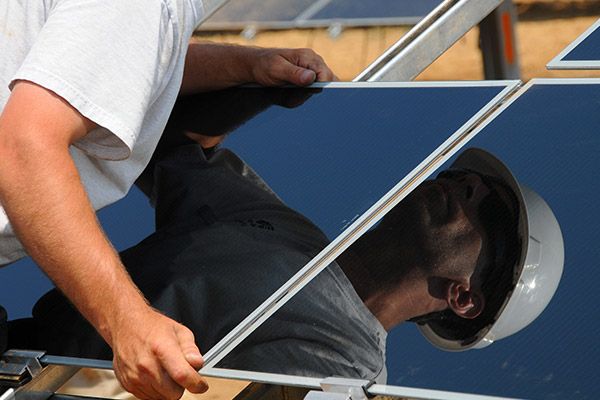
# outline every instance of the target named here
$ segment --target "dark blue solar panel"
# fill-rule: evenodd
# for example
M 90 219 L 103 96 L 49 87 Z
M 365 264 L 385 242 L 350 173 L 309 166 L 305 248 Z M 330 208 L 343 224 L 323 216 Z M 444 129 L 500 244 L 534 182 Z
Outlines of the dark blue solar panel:
M 215 23 L 254 22 L 291 21 L 316 1 L 314 0 L 296 0 L 292 1 L 274 0 L 231 0 L 206 21 L 210 24 Z
M 327 89 L 313 96 L 302 106 L 294 109 L 272 107 L 248 122 L 229 137 L 225 143 L 256 169 L 285 201 L 311 218 L 333 239 L 352 219 L 364 211 L 443 141 L 504 88 L 491 87 L 384 89 Z M 125 200 L 100 212 L 100 217 L 112 241 L 119 250 L 134 244 L 152 231 L 153 217 L 147 199 L 135 188 Z M 14 282 L 0 291 L 0 301 L 9 311 L 11 319 L 28 315 L 35 300 L 51 286 L 31 261 L 23 260 L 7 268 L 0 269 L 0 282 Z
M 563 278 L 554 299 L 538 319 L 523 331 L 499 341 L 484 349 L 457 353 L 444 352 L 431 346 L 411 324 L 403 324 L 389 333 L 387 351 L 388 385 L 396 385 L 521 398 L 552 399 L 595 399 L 600 389 L 600 383 L 596 377 L 600 351 L 595 342 L 600 326 L 596 309 L 600 301 L 598 261 L 600 257 L 600 208 L 598 204 L 600 189 L 598 174 L 600 167 L 600 137 L 597 130 L 600 125 L 600 81 L 592 85 L 535 85 L 488 125 L 465 147 L 480 147 L 494 154 L 507 164 L 521 183 L 533 188 L 550 204 L 561 226 L 566 254 Z M 255 342 L 265 334 L 260 327 L 239 347 L 252 343 L 266 346 L 268 342 Z M 381 168 L 379 178 L 395 179 L 391 169 Z M 399 140 L 418 153 L 422 147 L 412 147 L 409 138 L 400 135 Z M 428 135 L 429 127 L 423 132 L 411 128 L 404 131 Z M 379 131 L 379 125 L 370 130 L 376 135 Z M 432 149 L 436 141 L 427 140 Z M 455 105 L 448 102 L 448 112 Z M 279 312 L 273 318 L 287 314 Z
M 424 17 L 442 2 L 441 0 L 371 0 L 367 1 L 345 0 L 333 0 L 317 13 L 310 18 L 313 19 L 347 19 L 388 18 Z
M 561 61 L 600 61 L 600 29 L 596 29 L 585 39 L 565 56 Z
M 225 144 L 255 168 L 259 173 L 289 205 L 305 214 L 314 221 L 332 238 L 338 235 L 351 220 L 363 212 L 421 161 L 435 148 L 505 88 L 495 87 L 451 87 L 392 89 L 375 88 L 363 89 L 324 89 L 322 93 L 315 94 L 301 106 L 294 108 L 272 106 L 248 121 L 229 136 Z M 153 221 L 152 212 L 145 197 L 135 189 L 124 201 L 102 211 L 101 217 L 109 235 L 119 250 L 135 243 L 152 231 Z M 32 304 L 50 285 L 29 262 L 22 261 L 14 265 L 0 270 L 0 282 L 11 283 L 0 291 L 0 301 L 9 311 L 12 319 L 29 315 Z M 232 107 L 231 102 L 226 102 L 226 107 Z
M 501 91 L 504 87 L 440 87 L 434 88 L 377 89 L 326 89 L 321 93 L 313 95 L 305 104 L 296 109 L 271 108 L 260 114 L 230 135 L 224 145 L 234 151 L 258 172 L 286 204 L 310 218 L 333 240 L 353 219 L 365 211 L 426 157 L 449 136 Z
M 482 131 L 468 146 L 481 147 L 493 153 L 506 162 L 518 179 L 542 195 L 553 209 L 560 224 L 565 242 L 565 269 L 558 291 L 547 309 L 536 321 L 523 331 L 496 343 L 485 349 L 456 354 L 445 353 L 428 346 L 412 326 L 403 326 L 391 335 L 388 362 L 390 377 L 389 384 L 416 386 L 458 391 L 464 391 L 523 398 L 550 399 L 594 399 L 600 389 L 596 373 L 600 355 L 600 348 L 589 341 L 600 332 L 594 305 L 600 303 L 600 293 L 597 289 L 600 277 L 597 261 L 600 257 L 600 209 L 597 205 L 600 194 L 600 186 L 598 177 L 600 146 L 599 125 L 600 83 L 592 85 L 535 85 Z

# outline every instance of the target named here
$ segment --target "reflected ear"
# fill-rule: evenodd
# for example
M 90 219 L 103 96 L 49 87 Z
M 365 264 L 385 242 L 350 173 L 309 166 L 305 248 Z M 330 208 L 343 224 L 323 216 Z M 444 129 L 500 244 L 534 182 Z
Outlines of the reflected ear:
M 467 319 L 473 319 L 480 315 L 484 308 L 485 304 L 483 293 L 478 289 L 471 288 L 468 283 L 455 281 L 452 281 L 448 284 L 446 298 L 449 307 L 457 316 Z

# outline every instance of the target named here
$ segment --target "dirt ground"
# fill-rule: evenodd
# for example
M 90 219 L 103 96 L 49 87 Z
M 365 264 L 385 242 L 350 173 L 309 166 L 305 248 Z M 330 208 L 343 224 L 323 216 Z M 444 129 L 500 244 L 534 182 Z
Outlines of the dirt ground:
M 523 81 L 527 81 L 535 77 L 600 77 L 600 71 L 547 71 L 545 65 L 588 28 L 600 17 L 600 0 L 576 0 L 572 1 L 552 0 L 521 0 L 516 2 L 519 13 L 519 20 L 516 33 Z M 245 39 L 238 33 L 201 34 L 196 37 L 213 41 L 262 46 L 293 47 L 310 47 L 320 53 L 343 81 L 350 81 L 364 69 L 407 31 L 405 27 L 346 28 L 338 38 L 332 38 L 325 29 L 319 29 L 259 32 L 253 39 Z M 416 79 L 420 80 L 483 80 L 483 67 L 480 49 L 478 28 L 473 28 L 466 36 L 461 39 Z

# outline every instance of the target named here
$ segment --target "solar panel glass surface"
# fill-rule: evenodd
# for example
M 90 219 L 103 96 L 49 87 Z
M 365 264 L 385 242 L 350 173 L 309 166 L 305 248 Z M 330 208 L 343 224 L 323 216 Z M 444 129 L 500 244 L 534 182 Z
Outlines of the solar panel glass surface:
M 371 87 L 333 87 L 321 89 L 299 90 L 286 89 L 278 90 L 244 89 L 229 91 L 223 95 L 209 94 L 192 101 L 191 107 L 198 112 L 186 113 L 187 131 L 198 133 L 230 131 L 221 146 L 234 152 L 257 172 L 286 205 L 307 217 L 332 240 L 337 235 L 429 154 L 430 149 L 438 146 L 502 92 L 506 85 L 485 84 L 464 86 L 421 84 L 407 84 L 397 88 Z M 147 200 L 136 192 L 106 215 L 104 222 L 117 246 L 131 245 L 148 233 L 152 225 Z M 18 307 L 24 298 L 32 300 L 41 293 L 30 289 L 34 286 L 19 276 L 22 270 L 16 267 L 0 270 L 3 282 L 11 282 L 19 296 L 2 297 L 3 304 L 11 311 Z M 260 282 L 261 292 L 254 297 L 255 301 L 244 301 L 247 297 L 244 290 L 236 292 L 242 297 L 239 318 L 220 333 L 226 333 L 292 275 L 292 271 L 278 280 Z M 262 220 L 235 219 L 235 223 L 248 227 L 269 230 L 269 224 Z M 11 318 L 26 316 L 29 310 L 21 310 L 22 314 L 11 312 Z M 308 261 L 302 257 L 300 264 L 290 266 L 297 270 Z M 153 245 L 154 250 L 166 257 L 160 246 Z M 120 244 L 116 233 L 127 237 Z
M 331 241 L 428 155 L 428 148 L 436 148 L 484 107 L 489 107 L 504 96 L 508 83 L 435 84 L 395 85 L 401 87 L 337 85 L 328 86 L 320 90 L 265 90 L 251 89 L 226 91 L 220 99 L 212 95 L 194 99 L 185 107 L 190 132 L 230 131 L 220 147 L 232 152 L 250 166 L 282 201 L 282 209 L 295 211 L 311 221 L 315 230 L 307 236 L 318 238 L 324 233 Z M 241 295 L 235 321 L 229 320 L 228 330 L 223 330 L 205 342 L 200 341 L 202 349 L 209 349 L 232 328 L 264 301 L 323 248 L 329 242 L 324 238 L 301 254 L 296 253 L 293 260 L 279 262 L 277 272 L 260 279 L 273 265 L 266 262 L 265 268 L 254 270 L 252 279 L 260 281 L 249 290 L 245 279 L 244 290 L 234 291 Z M 262 226 L 268 218 L 258 221 L 242 217 L 243 226 Z M 219 120 L 227 128 L 215 127 Z M 300 227 L 293 230 L 301 233 Z
M 345 0 L 333 0 L 310 18 L 315 20 L 338 19 L 370 19 L 405 18 L 424 17 L 442 2 L 441 0 L 375 0 L 367 1 Z
M 189 105 L 190 109 L 184 113 L 196 127 L 188 129 L 195 133 L 216 128 L 211 121 L 219 120 L 236 128 L 223 140 L 222 147 L 230 150 L 247 163 L 270 187 L 280 197 L 287 208 L 295 210 L 310 220 L 331 240 L 337 236 L 426 157 L 432 148 L 436 148 L 505 89 L 505 84 L 453 84 L 417 84 L 394 88 L 369 85 L 361 87 L 327 87 L 321 91 L 266 90 L 248 89 L 244 92 L 238 91 L 225 92 L 219 101 L 214 94 Z M 245 305 L 249 313 L 293 275 L 291 271 L 274 285 L 270 282 L 261 282 L 262 296 L 258 303 L 247 301 Z M 293 270 L 299 269 L 303 264 L 291 265 Z M 204 349 L 210 348 L 213 343 L 209 343 Z
M 560 223 L 564 239 L 566 256 L 563 277 L 556 295 L 541 316 L 523 331 L 499 341 L 484 349 L 457 353 L 448 353 L 435 348 L 425 341 L 412 324 L 402 324 L 389 332 L 386 351 L 387 381 L 389 385 L 416 387 L 522 398 L 555 399 L 593 399 L 600 389 L 596 374 L 600 351 L 594 340 L 600 330 L 595 309 L 600 300 L 600 273 L 596 265 L 600 255 L 597 239 L 600 235 L 600 210 L 597 206 L 600 189 L 598 178 L 600 143 L 596 128 L 600 125 L 600 80 L 562 84 L 557 81 L 538 81 L 490 123 L 465 147 L 479 147 L 491 152 L 506 163 L 520 182 L 535 190 L 548 202 Z M 293 316 L 309 304 L 314 294 L 323 293 L 322 282 L 329 282 L 328 290 L 334 293 L 331 279 L 319 276 L 304 289 L 310 296 L 299 294 L 296 302 L 292 301 L 252 334 L 223 360 L 221 366 L 233 368 L 236 362 L 247 363 L 247 359 L 236 357 L 254 349 L 259 352 L 271 343 L 279 351 L 286 348 L 276 336 L 277 327 L 296 323 Z M 332 343 L 319 339 L 318 334 L 308 340 L 300 335 L 290 336 L 291 347 L 286 355 L 290 361 L 275 372 L 286 373 L 285 368 L 311 375 L 329 365 L 335 354 L 323 347 Z M 335 314 L 310 327 L 320 333 L 333 331 L 340 326 L 356 333 L 351 319 L 345 322 Z M 358 358 L 348 358 L 347 370 L 360 371 L 353 362 Z M 368 344 L 367 340 L 357 336 L 354 347 Z M 351 346 L 345 345 L 336 350 L 346 356 Z M 332 299 L 316 297 L 320 304 L 332 304 Z M 254 365 L 255 370 L 267 370 L 268 366 Z M 301 360 L 293 357 L 302 354 Z
M 549 70 L 556 69 L 567 70 L 571 69 L 576 70 L 587 70 L 600 69 L 600 19 L 568 46 L 552 60 L 546 65 Z
M 403 24 L 413 24 L 429 13 L 443 1 L 441 0 L 375 0 L 367 2 L 363 2 L 352 0 L 333 0 L 329 2 L 324 2 L 321 8 L 316 0 L 281 1 L 271 0 L 232 0 L 226 4 L 205 22 L 199 29 L 215 29 L 219 27 L 241 27 L 251 24 L 259 26 L 275 27 L 308 26 L 327 24 L 335 20 L 356 21 L 371 21 L 368 23 L 377 23 L 377 21 L 385 21 L 390 24 L 394 21 Z M 311 9 L 314 4 L 315 8 Z
M 233 151 L 250 165 L 288 205 L 313 221 L 332 239 L 376 201 L 440 144 L 493 98 L 503 90 L 504 86 L 490 86 L 464 87 L 351 88 L 329 88 L 314 94 L 301 106 L 294 108 L 271 107 L 248 121 L 227 138 L 223 145 Z
M 314 0 L 231 0 L 206 21 L 207 24 L 242 22 L 246 23 L 251 22 L 291 21 L 316 1 Z
M 600 24 L 598 27 L 578 45 L 562 58 L 563 61 L 600 61 Z

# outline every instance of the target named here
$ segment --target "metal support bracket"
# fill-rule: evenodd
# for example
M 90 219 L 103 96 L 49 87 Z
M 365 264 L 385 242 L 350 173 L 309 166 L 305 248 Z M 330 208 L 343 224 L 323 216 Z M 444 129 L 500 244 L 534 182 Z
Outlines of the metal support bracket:
M 41 372 L 43 368 L 40 361 L 46 352 L 37 351 L 17 350 L 9 350 L 2 355 L 0 359 L 0 385 L 10 387 L 20 386 L 38 376 Z
M 383 81 L 410 81 L 422 72 L 457 41 L 501 4 L 504 0 L 445 0 L 442 4 L 374 62 L 358 76 L 354 80 L 355 82 L 366 81 L 370 82 Z
M 72 362 L 64 362 L 63 358 L 57 358 L 58 364 L 48 363 L 53 358 L 46 356 L 44 351 L 10 350 L 0 356 L 0 400 L 47 400 L 67 381 L 86 364 L 86 359 L 65 359 Z M 79 361 L 80 366 L 75 365 L 75 361 Z
M 366 400 L 370 397 L 367 391 L 367 389 L 375 382 L 366 380 L 350 379 L 330 377 L 323 380 L 320 384 L 322 391 L 310 391 L 303 400 Z

